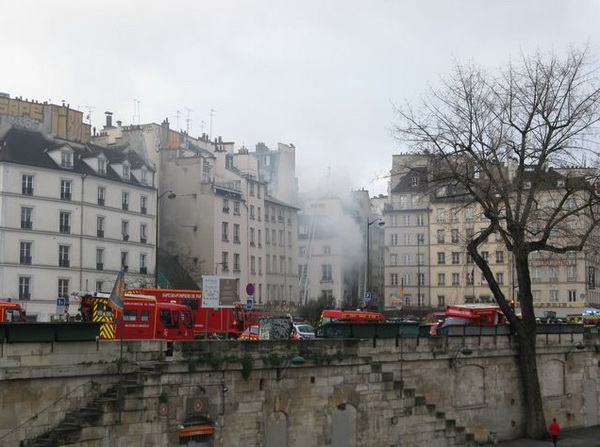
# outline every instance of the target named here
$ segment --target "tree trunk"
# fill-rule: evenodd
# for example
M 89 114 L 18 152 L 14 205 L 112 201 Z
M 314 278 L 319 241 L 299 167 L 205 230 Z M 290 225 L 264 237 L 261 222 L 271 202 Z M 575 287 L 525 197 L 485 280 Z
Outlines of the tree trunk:
M 538 374 L 537 363 L 536 340 L 537 332 L 535 314 L 531 289 L 531 282 L 527 260 L 528 253 L 518 250 L 515 254 L 515 267 L 519 288 L 518 293 L 522 316 L 514 325 L 518 342 L 518 363 L 520 371 L 522 392 L 522 406 L 525 418 L 525 437 L 533 439 L 542 439 L 547 435 L 541 388 Z
M 543 406 L 543 402 L 537 367 L 536 344 L 536 338 L 535 331 L 528 330 L 524 326 L 517 331 L 518 347 L 518 363 L 520 371 L 522 392 L 522 406 L 525 418 L 525 437 L 532 439 L 543 439 L 546 434 L 545 418 Z

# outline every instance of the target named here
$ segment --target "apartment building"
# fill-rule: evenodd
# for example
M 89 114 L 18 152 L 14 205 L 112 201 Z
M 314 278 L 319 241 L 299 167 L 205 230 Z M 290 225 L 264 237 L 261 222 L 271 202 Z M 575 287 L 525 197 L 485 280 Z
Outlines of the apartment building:
M 386 307 L 393 308 L 401 304 L 411 308 L 420 307 L 432 308 L 459 303 L 492 302 L 493 296 L 483 275 L 467 253 L 466 242 L 489 223 L 482 210 L 470 201 L 463 191 L 454 190 L 451 184 L 431 186 L 431 180 L 437 176 L 426 155 L 400 154 L 394 156 L 388 203 L 384 207 L 386 226 Z M 596 230 L 592 235 L 583 251 L 573 251 L 562 254 L 543 252 L 532 252 L 530 259 L 530 268 L 534 305 L 542 315 L 544 310 L 554 310 L 561 314 L 575 313 L 586 306 L 599 304 L 595 275 L 598 258 L 598 239 Z M 518 287 L 515 283 L 514 262 L 499 234 L 493 234 L 480 246 L 479 251 L 490 267 L 499 286 L 508 299 L 517 298 Z M 562 196 L 569 182 L 582 181 L 581 170 L 573 169 L 562 171 L 549 169 L 545 174 L 539 196 L 536 201 L 536 218 L 532 219 L 532 232 L 544 227 L 544 220 L 557 206 L 557 198 Z M 564 242 L 587 225 L 574 216 L 554 232 L 552 237 Z M 564 206 L 576 209 L 578 198 L 574 195 Z M 525 172 L 525 176 L 534 174 Z
M 0 280 L 0 296 L 16 300 L 24 305 L 31 319 L 47 321 L 56 314 L 58 298 L 68 304 L 72 292 L 87 289 L 108 291 L 114 283 L 118 270 L 125 269 L 128 273 L 128 284 L 139 286 L 151 284 L 154 259 L 153 239 L 155 190 L 152 185 L 152 169 L 133 153 L 98 147 L 88 143 L 69 141 L 51 135 L 42 127 L 31 130 L 10 124 L 2 128 L 0 135 Z M 78 310 L 74 305 L 71 314 Z

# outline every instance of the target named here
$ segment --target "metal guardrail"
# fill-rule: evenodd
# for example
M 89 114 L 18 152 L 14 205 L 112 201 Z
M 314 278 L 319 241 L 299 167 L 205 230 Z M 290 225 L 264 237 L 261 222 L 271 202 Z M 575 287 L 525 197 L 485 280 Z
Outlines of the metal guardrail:
M 100 327 L 102 323 L 94 322 L 77 322 L 21 323 L 10 322 L 12 323 L 0 323 L 0 342 L 16 343 L 31 342 L 52 342 L 57 341 L 61 342 L 78 341 L 95 341 L 99 335 Z

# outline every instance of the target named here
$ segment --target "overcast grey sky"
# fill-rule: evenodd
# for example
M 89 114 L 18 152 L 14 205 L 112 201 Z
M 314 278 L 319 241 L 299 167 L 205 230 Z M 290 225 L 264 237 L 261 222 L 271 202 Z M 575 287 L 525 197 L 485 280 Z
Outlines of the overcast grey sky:
M 403 150 L 390 134 L 394 119 L 391 103 L 414 102 L 451 70 L 454 61 L 472 61 L 492 70 L 525 53 L 554 51 L 563 54 L 570 46 L 583 47 L 589 44 L 593 61 L 600 60 L 600 0 L 299 0 L 201 0 L 142 1 L 4 0 L 0 9 L 2 16 L 0 91 L 25 98 L 59 103 L 63 100 L 85 112 L 91 110 L 92 125 L 101 128 L 106 110 L 125 124 L 159 122 L 168 117 L 172 128 L 186 129 L 189 111 L 191 135 L 209 134 L 212 108 L 212 135 L 251 148 L 260 141 L 276 149 L 276 142 L 295 144 L 300 188 L 306 190 L 329 173 L 349 188 L 365 188 L 375 194 L 386 193 L 386 177 L 391 167 L 391 155 Z

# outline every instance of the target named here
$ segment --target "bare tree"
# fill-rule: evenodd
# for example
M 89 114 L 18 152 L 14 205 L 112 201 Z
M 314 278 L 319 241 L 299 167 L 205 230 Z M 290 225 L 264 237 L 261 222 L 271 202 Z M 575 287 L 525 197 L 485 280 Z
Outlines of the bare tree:
M 454 73 L 439 89 L 431 91 L 418 111 L 411 107 L 395 108 L 398 118 L 395 136 L 431 160 L 432 188 L 462 197 L 464 203 L 478 206 L 485 216 L 484 225 L 466 241 L 466 249 L 484 276 L 498 304 L 516 332 L 527 437 L 540 439 L 547 433 L 536 361 L 536 327 L 529 262 L 531 253 L 544 251 L 556 254 L 579 252 L 596 241 L 599 218 L 598 174 L 595 168 L 598 158 L 595 130 L 599 120 L 600 90 L 594 70 L 585 51 L 571 50 L 564 59 L 554 55 L 522 56 L 518 64 L 510 64 L 494 76 L 472 65 L 462 66 L 456 63 Z M 494 276 L 492 269 L 479 250 L 492 234 L 500 238 L 514 259 L 517 290 L 522 316 L 518 317 Z

